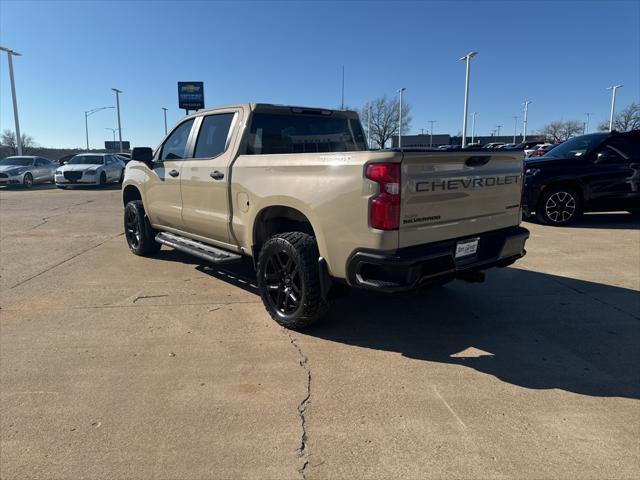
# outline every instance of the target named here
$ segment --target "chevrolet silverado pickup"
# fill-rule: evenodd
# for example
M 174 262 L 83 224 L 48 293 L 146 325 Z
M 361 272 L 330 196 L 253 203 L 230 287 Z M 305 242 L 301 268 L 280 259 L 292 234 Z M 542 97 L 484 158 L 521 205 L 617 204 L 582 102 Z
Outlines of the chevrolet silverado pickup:
M 335 295 L 350 287 L 393 293 L 445 283 L 456 278 L 481 282 L 486 268 L 508 266 L 524 255 L 528 231 L 520 226 L 523 176 L 523 152 L 480 149 L 449 151 L 370 150 L 356 112 L 262 104 L 242 104 L 199 111 L 181 119 L 157 148 L 134 148 L 123 182 L 124 228 L 129 248 L 134 254 L 148 256 L 158 252 L 162 244 L 216 264 L 226 264 L 250 257 L 256 270 L 258 288 L 268 314 L 281 325 L 295 330 L 309 325 L 325 316 Z

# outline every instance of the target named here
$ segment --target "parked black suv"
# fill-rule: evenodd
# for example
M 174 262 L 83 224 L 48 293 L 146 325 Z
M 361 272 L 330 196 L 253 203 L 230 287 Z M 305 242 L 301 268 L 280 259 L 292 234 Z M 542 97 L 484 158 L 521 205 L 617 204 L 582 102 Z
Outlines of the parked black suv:
M 602 211 L 628 211 L 632 213 L 640 213 L 640 129 L 629 132 L 594 133 L 573 138 L 558 146 L 541 157 L 527 159 L 525 166 L 525 188 L 523 202 L 525 218 L 534 214 L 540 222 L 551 225 L 566 225 L 578 218 L 583 212 Z

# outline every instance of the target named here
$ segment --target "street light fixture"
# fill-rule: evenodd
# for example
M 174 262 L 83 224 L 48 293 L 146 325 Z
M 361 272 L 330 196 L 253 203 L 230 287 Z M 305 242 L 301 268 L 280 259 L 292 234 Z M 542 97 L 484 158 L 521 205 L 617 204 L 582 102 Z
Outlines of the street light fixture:
M 496 125 L 497 133 L 497 135 L 495 136 L 499 137 L 500 135 L 500 128 L 503 126 L 501 125 Z
M 21 56 L 21 54 L 14 51 L 5 47 L 0 46 L 0 51 L 3 51 L 7 53 L 9 70 L 10 80 L 12 95 L 14 114 L 16 140 L 17 152 L 20 157 L 22 154 L 22 140 L 20 131 L 19 122 L 17 103 L 16 93 L 13 69 L 13 65 L 12 56 Z
M 115 133 L 117 130 L 118 129 L 108 127 L 104 127 L 106 128 L 104 129 L 111 130 L 113 134 L 113 140 L 115 144 Z
M 86 148 L 88 152 L 90 149 L 89 145 L 88 124 L 88 116 L 89 116 L 99 111 L 107 109 L 111 109 L 115 107 L 111 106 L 109 107 L 100 107 L 89 110 L 84 112 L 85 118 L 85 124 L 86 144 Z
M 401 87 L 398 91 L 400 96 L 399 103 L 399 121 L 398 142 L 398 148 L 401 149 L 402 147 L 402 118 L 403 98 L 403 94 L 406 89 L 406 87 Z
M 623 87 L 622 83 L 619 85 L 613 85 L 607 88 L 607 90 L 612 90 L 612 99 L 610 116 L 609 129 L 610 133 L 613 129 L 613 123 L 615 107 L 616 95 L 617 89 Z
M 116 102 L 117 116 L 118 122 L 119 144 L 119 153 L 122 153 L 123 150 L 122 145 L 122 140 L 121 121 L 120 114 L 119 95 L 122 91 L 116 88 L 112 88 L 112 91 L 114 91 L 116 96 Z
M 466 147 L 467 122 L 468 110 L 469 81 L 470 73 L 470 59 L 477 55 L 477 51 L 472 51 L 458 60 L 466 60 L 466 76 L 465 87 L 464 110 L 462 140 L 462 148 Z
M 167 134 L 167 110 L 169 110 L 165 107 L 161 107 L 163 111 L 164 115 L 164 125 L 165 137 Z
M 434 146 L 433 145 L 433 126 L 436 122 L 435 120 L 431 120 L 429 121 L 430 125 L 430 147 Z
M 528 115 L 528 105 L 533 102 L 527 100 L 522 104 L 524 107 L 523 129 L 523 142 L 526 142 L 527 129 Z

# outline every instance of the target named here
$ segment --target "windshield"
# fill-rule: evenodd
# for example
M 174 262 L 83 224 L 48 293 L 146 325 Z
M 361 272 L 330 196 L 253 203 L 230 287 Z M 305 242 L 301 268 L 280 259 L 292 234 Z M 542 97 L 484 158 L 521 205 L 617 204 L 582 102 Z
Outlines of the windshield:
M 77 155 L 72 158 L 67 164 L 78 164 L 99 165 L 103 164 L 103 156 L 87 155 Z
M 592 151 L 606 139 L 610 135 L 607 133 L 596 133 L 573 138 L 559 145 L 546 153 L 542 158 L 575 158 L 584 156 Z
M 34 159 L 25 157 L 8 157 L 0 161 L 0 166 L 29 166 L 33 165 Z

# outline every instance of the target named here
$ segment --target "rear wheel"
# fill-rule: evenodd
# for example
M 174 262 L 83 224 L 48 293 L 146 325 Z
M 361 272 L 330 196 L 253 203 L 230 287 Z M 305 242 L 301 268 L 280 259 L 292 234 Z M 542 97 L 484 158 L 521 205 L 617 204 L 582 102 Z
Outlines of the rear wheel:
M 100 176 L 100 186 L 105 186 L 107 181 L 106 173 L 104 172 L 102 172 Z
M 31 173 L 26 173 L 23 178 L 23 186 L 26 188 L 31 188 L 33 185 L 33 177 Z
M 161 246 L 155 239 L 156 231 L 152 227 L 145 213 L 142 200 L 135 200 L 127 203 L 124 213 L 124 222 L 125 236 L 130 250 L 135 254 L 141 256 L 149 256 L 155 254 L 160 250 Z
M 309 326 L 325 316 L 330 306 L 329 302 L 322 297 L 320 283 L 319 254 L 315 238 L 309 234 L 298 232 L 289 232 L 272 236 L 263 246 L 259 256 L 257 277 L 260 294 L 267 311 L 276 322 L 289 329 L 299 329 Z
M 558 226 L 567 225 L 575 221 L 582 213 L 582 204 L 581 199 L 577 191 L 568 187 L 559 186 L 557 187 L 551 187 L 545 191 L 536 210 L 536 217 L 542 223 L 549 225 Z

